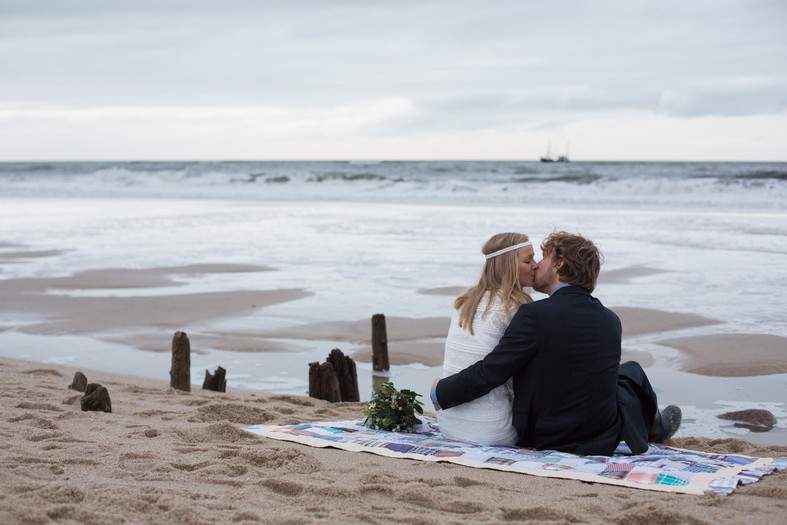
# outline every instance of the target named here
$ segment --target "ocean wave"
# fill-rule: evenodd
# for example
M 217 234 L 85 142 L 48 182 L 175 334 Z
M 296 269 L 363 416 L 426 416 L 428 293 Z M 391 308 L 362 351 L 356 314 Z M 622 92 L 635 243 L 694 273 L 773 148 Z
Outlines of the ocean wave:
M 769 179 L 779 180 L 783 180 L 787 181 L 787 171 L 768 170 L 766 171 L 757 171 L 750 173 L 741 174 L 734 177 L 737 179 L 749 180 L 756 179 L 768 180 Z
M 621 207 L 653 206 L 666 208 L 692 206 L 711 208 L 787 210 L 787 163 L 572 163 L 563 165 L 517 162 L 395 162 L 374 163 L 321 162 L 173 162 L 95 163 L 0 163 L 0 196 L 122 197 L 247 200 L 331 200 L 338 201 L 481 205 L 514 204 L 525 202 L 547 205 L 553 203 L 593 207 L 610 205 Z
M 371 172 L 352 173 L 338 172 L 330 172 L 317 175 L 307 180 L 316 182 L 333 181 L 379 181 L 388 180 L 401 181 L 404 180 L 400 178 L 394 179 L 390 179 L 386 176 Z
M 514 182 L 525 183 L 535 183 L 560 182 L 580 184 L 590 184 L 600 180 L 602 176 L 591 173 L 586 174 L 575 174 L 555 175 L 551 175 L 527 177 L 521 177 L 514 180 Z

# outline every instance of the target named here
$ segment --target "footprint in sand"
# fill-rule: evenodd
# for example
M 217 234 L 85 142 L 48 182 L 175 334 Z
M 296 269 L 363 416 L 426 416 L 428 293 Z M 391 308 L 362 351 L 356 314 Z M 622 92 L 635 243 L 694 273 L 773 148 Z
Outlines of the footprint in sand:
M 186 406 L 203 406 L 211 402 L 209 401 L 211 400 L 203 399 L 195 399 L 191 400 L 188 400 L 183 402 L 182 404 Z
M 546 507 L 539 506 L 528 508 L 511 508 L 502 510 L 502 519 L 506 521 L 514 521 L 518 522 L 527 521 L 541 522 L 554 521 L 560 521 L 572 523 L 581 523 L 583 520 L 569 513 Z M 641 522 L 644 523 L 651 523 L 649 522 Z
M 204 461 L 200 462 L 191 464 L 187 463 L 169 463 L 172 467 L 178 470 L 189 472 L 193 472 L 213 464 L 213 461 Z
M 174 431 L 176 435 L 186 443 L 220 443 L 261 442 L 262 438 L 248 432 L 241 430 L 231 423 L 224 421 L 204 427 L 180 429 Z
M 274 414 L 267 410 L 236 403 L 225 403 L 221 404 L 214 404 L 198 408 L 194 419 L 201 422 L 220 421 L 225 420 L 235 424 L 247 425 L 262 424 L 275 418 Z
M 274 395 L 267 398 L 271 401 L 280 401 L 292 404 L 298 406 L 302 406 L 311 407 L 315 406 L 315 402 L 309 399 L 302 396 L 284 395 Z M 254 401 L 261 403 L 266 402 L 266 400 L 261 399 Z
M 12 464 L 7 464 L 3 465 L 3 469 L 21 476 L 26 480 L 54 481 L 64 474 L 65 471 L 59 462 L 49 460 L 45 460 L 38 457 L 28 456 L 15 457 Z
M 432 509 L 437 509 L 442 511 L 460 514 L 470 514 L 479 513 L 488 510 L 486 506 L 480 503 L 461 499 L 455 499 L 448 495 L 438 497 L 428 484 L 424 483 L 411 484 L 395 498 L 398 501 Z
M 253 523 L 257 523 L 262 522 L 262 519 L 257 515 L 253 513 L 244 511 L 235 513 L 232 517 L 232 522 L 238 523 L 248 521 Z
M 462 488 L 476 486 L 482 485 L 480 486 L 486 485 L 486 484 L 473 479 L 460 476 L 456 476 L 452 479 L 454 480 L 454 484 Z
M 22 402 L 18 404 L 17 403 L 16 408 L 32 410 L 43 410 L 55 412 L 63 412 L 63 409 L 53 405 L 45 403 L 26 402 Z
M 319 471 L 322 467 L 321 462 L 315 457 L 309 453 L 293 449 L 281 448 L 273 446 L 262 449 L 253 449 L 242 452 L 240 456 L 246 463 L 256 467 L 294 473 L 300 473 L 307 474 Z
M 249 469 L 244 465 L 232 462 L 225 462 L 223 463 L 213 464 L 206 468 L 205 472 L 218 476 L 233 478 L 241 476 L 247 473 Z M 216 482 L 222 482 L 222 478 L 216 478 Z
M 293 415 L 296 411 L 297 410 L 293 408 L 283 407 L 272 407 L 275 411 L 281 414 L 286 415 Z
M 179 413 L 175 411 L 169 411 L 153 409 L 154 410 L 149 410 L 136 412 L 131 415 L 136 416 L 152 417 L 154 416 L 165 416 L 178 415 Z M 162 421 L 165 417 L 161 417 Z
M 174 451 L 180 454 L 190 454 L 207 452 L 209 449 L 193 446 L 188 447 L 175 448 Z
M 61 485 L 48 486 L 33 492 L 43 500 L 50 504 L 74 504 L 81 503 L 85 498 L 84 492 L 79 488 L 69 484 L 59 484 Z
M 52 369 L 32 369 L 34 370 L 23 371 L 22 373 L 26 374 L 35 375 L 52 376 L 59 377 L 63 377 L 63 374 L 62 374 L 56 370 Z
M 300 483 L 274 478 L 263 480 L 260 484 L 278 494 L 286 496 L 298 496 L 304 492 L 304 485 Z
M 39 421 L 50 421 L 33 414 L 24 414 L 22 415 L 13 417 L 8 420 L 9 422 L 14 423 L 24 421 L 32 421 L 32 423 L 40 428 L 54 428 L 52 427 L 40 426 Z

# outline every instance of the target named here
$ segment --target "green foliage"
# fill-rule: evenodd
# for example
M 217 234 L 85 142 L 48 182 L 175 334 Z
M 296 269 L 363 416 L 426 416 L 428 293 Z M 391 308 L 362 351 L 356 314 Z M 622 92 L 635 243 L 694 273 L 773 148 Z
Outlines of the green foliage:
M 391 382 L 383 383 L 381 390 L 374 392 L 369 403 L 363 412 L 366 417 L 363 425 L 373 429 L 400 432 L 414 432 L 414 425 L 421 423 L 414 413 L 423 414 L 422 402 L 415 400 L 421 395 L 406 389 L 398 391 Z

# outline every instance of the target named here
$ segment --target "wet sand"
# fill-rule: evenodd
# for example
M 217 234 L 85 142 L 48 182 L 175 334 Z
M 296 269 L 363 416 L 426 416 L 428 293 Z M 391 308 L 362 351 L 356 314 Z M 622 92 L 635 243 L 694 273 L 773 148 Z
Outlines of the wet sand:
M 304 397 L 235 390 L 223 394 L 194 389 L 190 394 L 170 389 L 168 382 L 83 369 L 89 380 L 107 386 L 112 400 L 113 413 L 80 411 L 80 393 L 67 389 L 77 368 L 0 358 L 0 373 L 4 379 L 0 405 L 0 472 L 0 523 L 317 523 L 499 523 L 504 522 L 618 524 L 652 523 L 733 524 L 741 523 L 782 524 L 787 503 L 787 472 L 774 473 L 753 484 L 737 488 L 731 496 L 691 496 L 540 477 L 446 464 L 412 461 L 264 439 L 239 430 L 249 424 L 292 424 L 307 421 L 360 418 L 364 403 L 329 403 Z M 787 456 L 787 447 L 759 446 L 738 439 L 681 438 L 669 444 L 685 448 L 760 456 Z
M 637 335 L 686 329 L 716 324 L 721 324 L 721 321 L 711 319 L 695 314 L 663 311 L 654 309 L 631 307 L 619 307 L 614 306 L 609 307 L 620 317 L 624 338 Z
M 0 330 L 12 328 L 25 333 L 43 335 L 95 334 L 104 341 L 123 343 L 142 350 L 167 351 L 172 332 L 198 327 L 208 320 L 247 313 L 266 306 L 307 297 L 312 293 L 299 289 L 220 291 L 195 293 L 174 293 L 186 278 L 207 274 L 276 271 L 266 266 L 227 264 L 196 264 L 145 269 L 99 269 L 62 277 L 0 279 L 0 310 L 34 319 L 19 326 L 0 326 Z M 736 377 L 787 372 L 786 338 L 764 334 L 712 334 L 683 338 L 666 338 L 658 342 L 686 354 L 679 367 L 684 371 L 722 377 Z M 296 325 L 283 329 L 223 331 L 201 335 L 202 344 L 211 348 L 244 352 L 301 351 L 311 341 L 330 341 L 351 343 L 355 348 L 352 358 L 364 362 L 371 362 L 371 318 L 354 321 L 329 321 Z M 386 318 L 390 363 L 396 365 L 418 363 L 428 366 L 441 366 L 443 345 L 450 322 L 450 317 L 411 318 L 390 316 Z M 711 326 L 722 322 L 690 313 L 670 312 L 644 308 L 610 306 L 621 317 L 624 339 L 624 360 L 635 359 L 647 367 L 654 362 L 653 356 L 645 351 L 626 348 L 626 337 Z M 604 273 L 607 279 L 619 280 L 657 273 L 654 269 L 637 267 Z M 419 290 L 423 294 L 453 295 L 464 288 L 456 286 Z M 154 289 L 168 287 L 168 293 L 145 295 L 114 293 L 138 289 Z M 39 257 L 39 251 L 14 251 L 13 256 Z M 96 296 L 83 294 L 98 291 Z
M 297 359 L 298 352 L 311 352 L 302 365 L 291 363 L 282 384 L 297 385 L 287 392 L 306 392 L 296 386 L 306 380 L 300 375 L 308 363 L 327 353 L 334 346 L 342 349 L 360 363 L 371 363 L 371 319 L 293 323 L 282 329 L 253 329 L 253 323 L 217 323 L 253 315 L 261 307 L 310 297 L 312 293 L 299 289 L 221 291 L 190 293 L 189 282 L 204 276 L 232 273 L 276 272 L 267 266 L 227 264 L 201 264 L 143 269 L 99 269 L 68 276 L 0 280 L 0 333 L 46 336 L 81 336 L 102 343 L 118 343 L 130 349 L 169 353 L 173 333 L 179 329 L 191 334 L 193 354 L 229 351 L 238 354 L 288 353 Z M 635 360 L 660 375 L 657 387 L 682 392 L 670 402 L 689 405 L 697 403 L 689 385 L 675 385 L 677 370 L 719 378 L 759 376 L 786 373 L 785 339 L 766 334 L 723 334 L 724 323 L 698 315 L 641 308 L 611 306 L 622 319 L 624 334 L 622 360 Z M 421 365 L 436 368 L 442 365 L 444 340 L 451 320 L 447 317 L 414 318 L 387 316 L 389 360 L 393 366 Z M 716 399 L 706 399 L 702 407 L 717 400 L 732 401 L 773 402 L 772 385 L 764 378 L 747 387 L 745 398 L 735 382 L 712 386 Z M 397 378 L 416 381 L 409 386 L 421 392 L 432 383 L 423 369 L 409 367 Z M 281 357 L 272 356 L 263 367 L 246 371 L 241 364 L 230 368 L 230 374 L 261 373 L 271 375 L 281 368 Z M 10 357 L 37 358 L 36 341 L 27 340 L 27 353 L 4 353 Z M 453 296 L 460 286 L 423 290 L 419 293 Z M 773 430 L 773 439 L 763 436 L 763 441 L 784 444 Z M 699 331 L 702 335 L 678 338 L 669 336 Z M 57 345 L 58 339 L 42 338 L 42 345 Z M 72 345 L 65 353 L 79 356 L 80 349 Z M 66 363 L 50 351 L 48 361 Z M 630 274 L 620 269 L 616 278 L 631 278 Z M 633 276 L 653 271 L 633 268 Z M 250 363 L 247 358 L 234 358 L 236 363 Z M 152 376 L 162 377 L 160 365 Z M 134 373 L 145 373 L 140 366 Z M 649 342 L 641 345 L 643 335 Z M 215 358 L 227 368 L 221 357 Z
M 444 343 L 450 323 L 450 317 L 411 318 L 395 317 L 386 317 L 386 327 L 390 365 L 400 365 L 419 363 L 428 366 L 442 366 Z M 370 340 L 371 336 L 371 318 L 351 322 L 343 321 L 314 323 L 301 325 L 287 329 L 261 332 L 259 336 L 266 339 L 289 339 L 328 340 L 338 342 L 349 342 L 361 345 L 360 349 L 350 354 L 353 359 L 364 362 L 371 362 L 372 352 Z
M 251 311 L 255 309 L 312 295 L 301 289 L 223 291 L 196 293 L 169 293 L 161 295 L 116 295 L 112 293 L 138 289 L 177 288 L 185 285 L 177 278 L 208 274 L 271 271 L 269 267 L 262 266 L 219 264 L 199 264 L 147 269 L 105 269 L 82 272 L 71 276 L 46 278 L 23 278 L 0 280 L 0 310 L 28 316 L 37 320 L 15 328 L 24 333 L 44 335 L 88 334 L 123 329 L 134 329 L 137 333 L 130 339 L 121 339 L 114 335 L 106 337 L 107 341 L 122 342 L 134 347 L 147 350 L 169 350 L 166 342 L 173 332 L 206 320 Z M 99 291 L 99 296 L 84 296 L 72 292 Z
M 787 373 L 787 338 L 765 334 L 713 334 L 663 340 L 658 343 L 678 349 L 687 356 L 680 369 L 690 373 L 721 377 L 757 376 Z

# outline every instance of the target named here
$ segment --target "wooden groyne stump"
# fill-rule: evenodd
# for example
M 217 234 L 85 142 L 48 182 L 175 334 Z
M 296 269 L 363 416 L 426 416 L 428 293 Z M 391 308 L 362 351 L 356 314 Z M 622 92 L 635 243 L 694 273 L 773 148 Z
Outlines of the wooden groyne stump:
M 343 354 L 339 348 L 332 350 L 324 363 L 315 362 L 309 363 L 309 396 L 331 402 L 354 402 L 360 400 L 356 366 L 354 362 L 350 357 Z
M 333 365 L 329 362 L 321 363 L 317 362 L 313 362 L 309 364 L 309 396 L 318 399 L 326 400 L 333 403 L 341 401 L 341 392 L 338 379 L 334 370 Z
M 171 378 L 170 384 L 173 388 L 185 391 L 190 393 L 190 343 L 186 333 L 178 330 L 174 335 L 172 341 L 172 358 L 170 374 Z
M 110 396 L 107 389 L 98 383 L 91 383 L 86 386 L 85 395 L 80 399 L 81 411 L 101 411 L 110 413 L 112 412 Z
M 87 377 L 83 373 L 78 371 L 74 375 L 71 385 L 69 385 L 69 389 L 73 389 L 73 390 L 81 392 L 85 392 L 88 384 Z
M 220 392 L 226 392 L 226 378 L 225 380 L 226 371 L 223 367 L 219 366 L 213 375 L 207 369 L 205 373 L 205 378 L 202 387 L 203 390 L 210 390 Z
M 390 367 L 388 355 L 387 332 L 385 318 L 384 314 L 374 314 L 371 319 L 372 329 L 372 362 L 374 371 L 388 371 Z
M 341 401 L 350 402 L 355 402 L 360 401 L 356 364 L 349 356 L 345 356 L 340 349 L 336 348 L 331 351 L 327 359 L 331 364 L 336 375 L 339 385 L 341 397 Z

